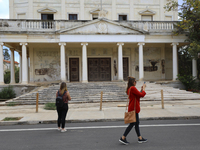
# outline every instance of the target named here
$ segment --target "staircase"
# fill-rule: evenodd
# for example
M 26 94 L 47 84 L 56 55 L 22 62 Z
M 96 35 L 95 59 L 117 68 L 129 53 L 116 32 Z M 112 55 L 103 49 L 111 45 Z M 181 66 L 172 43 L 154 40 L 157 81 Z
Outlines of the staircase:
M 125 101 L 127 100 L 127 96 L 125 92 L 126 90 L 127 82 L 90 82 L 88 83 L 67 83 L 67 86 L 69 91 L 72 98 L 71 103 L 95 102 L 99 102 L 100 100 L 101 95 L 101 91 L 103 91 L 103 100 L 104 102 L 109 101 Z M 145 97 L 140 99 L 143 100 L 161 100 L 161 90 L 163 90 L 164 94 L 164 100 L 200 100 L 200 94 L 177 89 L 158 84 L 152 83 L 147 82 L 146 93 L 147 93 Z M 36 91 L 31 92 L 13 99 L 12 101 L 16 102 L 18 104 L 35 104 L 36 102 L 36 94 L 39 93 L 39 104 L 43 104 L 49 102 L 55 102 L 56 94 L 59 88 L 59 87 L 58 83 L 48 87 L 41 87 Z M 139 91 L 141 87 L 143 83 L 144 82 L 137 82 L 137 83 L 136 87 Z

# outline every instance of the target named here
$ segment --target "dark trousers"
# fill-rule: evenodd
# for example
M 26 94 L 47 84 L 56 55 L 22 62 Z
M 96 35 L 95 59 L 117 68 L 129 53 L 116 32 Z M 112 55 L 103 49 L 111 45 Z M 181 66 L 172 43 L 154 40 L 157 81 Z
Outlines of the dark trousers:
M 140 135 L 139 122 L 139 115 L 140 114 L 136 113 L 136 122 L 134 123 L 130 123 L 128 127 L 126 129 L 123 135 L 124 136 L 126 137 L 133 127 L 135 124 L 135 130 L 138 137 L 142 135 Z
M 68 103 L 65 103 L 63 107 L 57 107 L 58 118 L 57 123 L 57 124 L 59 128 L 62 123 L 62 128 L 65 128 L 65 121 L 68 110 Z

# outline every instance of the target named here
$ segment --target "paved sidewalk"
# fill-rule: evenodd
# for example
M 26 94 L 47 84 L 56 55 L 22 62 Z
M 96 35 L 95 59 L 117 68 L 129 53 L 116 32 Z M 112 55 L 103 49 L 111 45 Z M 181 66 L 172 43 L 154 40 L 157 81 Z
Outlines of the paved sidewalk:
M 151 119 L 183 119 L 200 118 L 200 100 L 185 100 L 183 101 L 169 101 L 165 102 L 164 109 L 161 108 L 161 102 L 155 101 L 141 101 L 141 107 L 140 117 L 142 120 Z M 96 121 L 106 121 L 119 120 L 123 121 L 124 112 L 126 107 L 118 107 L 118 105 L 125 105 L 125 102 L 104 102 L 102 111 L 98 110 L 100 109 L 99 103 L 89 103 L 69 104 L 69 109 L 66 120 L 69 122 L 75 122 Z M 0 106 L 0 125 L 19 124 L 26 124 L 49 123 L 56 123 L 57 116 L 57 112 L 54 110 L 45 110 L 43 105 L 39 105 L 39 113 L 35 113 L 36 109 L 34 105 L 22 105 L 20 106 Z M 22 119 L 18 121 L 1 121 L 6 117 L 22 117 Z

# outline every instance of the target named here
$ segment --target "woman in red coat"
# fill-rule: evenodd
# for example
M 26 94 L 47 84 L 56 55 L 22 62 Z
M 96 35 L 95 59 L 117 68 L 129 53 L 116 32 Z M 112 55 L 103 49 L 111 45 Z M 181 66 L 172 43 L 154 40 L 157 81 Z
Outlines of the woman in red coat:
M 139 126 L 139 120 L 140 104 L 140 98 L 145 96 L 146 94 L 145 90 L 146 84 L 143 84 L 142 88 L 141 86 L 141 92 L 137 90 L 135 86 L 136 86 L 136 79 L 132 77 L 129 77 L 128 80 L 128 84 L 126 92 L 128 96 L 130 91 L 129 101 L 128 112 L 133 111 L 135 107 L 136 115 L 136 122 L 134 123 L 130 123 L 128 127 L 126 129 L 123 135 L 123 136 L 118 140 L 122 143 L 126 145 L 130 144 L 129 143 L 126 139 L 126 137 L 133 127 L 135 124 L 135 130 L 137 134 L 138 138 L 138 142 L 140 143 L 147 142 L 147 139 L 145 139 L 141 136 Z M 135 103 L 135 98 L 136 100 L 136 107 L 135 105 L 134 107 Z

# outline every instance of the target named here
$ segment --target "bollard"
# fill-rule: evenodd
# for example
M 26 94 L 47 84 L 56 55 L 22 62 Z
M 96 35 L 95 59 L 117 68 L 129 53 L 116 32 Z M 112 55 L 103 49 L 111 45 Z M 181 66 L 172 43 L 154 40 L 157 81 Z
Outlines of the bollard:
M 164 109 L 164 101 L 163 94 L 163 90 L 161 90 L 161 97 L 162 109 Z
M 37 93 L 36 98 L 36 113 L 38 113 L 38 105 L 39 93 Z
M 100 104 L 100 111 L 102 111 L 102 101 L 103 95 L 103 91 L 101 91 L 101 95 Z

